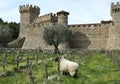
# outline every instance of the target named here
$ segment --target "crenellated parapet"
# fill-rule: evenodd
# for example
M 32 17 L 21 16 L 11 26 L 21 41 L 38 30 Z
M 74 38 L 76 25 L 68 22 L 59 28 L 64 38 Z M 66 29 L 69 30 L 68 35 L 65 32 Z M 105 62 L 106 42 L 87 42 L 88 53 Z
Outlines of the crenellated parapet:
M 68 25 L 68 27 L 75 28 L 92 28 L 90 27 L 94 28 L 96 27 L 96 28 L 100 27 L 104 25 L 113 25 L 113 21 L 112 20 L 106 21 L 102 20 L 101 23 L 97 23 L 89 24 L 80 24 Z
M 40 8 L 38 6 L 34 5 L 35 6 L 31 5 L 20 5 L 19 7 L 19 11 L 20 13 L 27 12 L 34 12 L 38 14 L 40 13 Z
M 77 28 L 82 27 L 80 28 L 84 28 L 88 27 L 86 28 L 95 27 L 101 27 L 101 24 L 99 23 L 95 23 L 97 24 L 78 24 L 74 25 L 76 24 L 72 25 L 68 25 L 68 27 Z
M 120 12 L 120 3 L 118 2 L 114 3 L 111 3 L 111 14 L 112 16 L 114 12 L 115 13 Z
M 35 18 L 34 23 L 38 23 L 51 22 L 57 22 L 57 18 L 56 14 L 51 13 L 47 13 L 49 14 L 46 14 L 42 16 Z

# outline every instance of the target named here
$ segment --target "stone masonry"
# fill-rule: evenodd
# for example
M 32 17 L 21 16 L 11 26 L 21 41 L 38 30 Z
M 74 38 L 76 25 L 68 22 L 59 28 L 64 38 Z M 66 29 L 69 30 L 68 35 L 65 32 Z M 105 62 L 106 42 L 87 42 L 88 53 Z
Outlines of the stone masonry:
M 60 23 L 66 25 L 72 32 L 71 42 L 68 43 L 70 44 L 64 43 L 62 44 L 58 47 L 64 49 L 68 48 L 91 49 L 120 49 L 120 6 L 119 2 L 116 3 L 112 3 L 111 6 L 111 14 L 112 20 L 108 21 L 101 21 L 100 23 L 90 24 L 68 24 L 68 17 L 69 13 L 63 10 L 58 12 L 55 14 L 51 13 L 41 16 L 39 16 L 40 12 L 40 8 L 37 6 L 28 5 L 24 5 L 19 7 L 20 17 L 20 31 L 18 39 L 21 38 L 25 38 L 25 40 L 22 47 L 24 49 L 29 49 L 44 48 L 53 48 L 53 46 L 50 46 L 46 44 L 42 37 L 43 35 L 44 27 L 49 25 L 52 24 Z

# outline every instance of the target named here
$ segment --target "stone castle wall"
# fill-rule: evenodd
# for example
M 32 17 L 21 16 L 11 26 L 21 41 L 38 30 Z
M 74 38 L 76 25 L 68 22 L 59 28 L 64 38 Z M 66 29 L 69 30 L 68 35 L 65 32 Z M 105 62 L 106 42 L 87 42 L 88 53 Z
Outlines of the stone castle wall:
M 64 11 L 63 10 L 55 14 L 50 13 L 42 16 L 38 16 L 39 11 L 40 13 L 40 8 L 36 7 L 36 6 L 32 8 L 32 6 L 25 6 L 21 7 L 20 5 L 21 20 L 20 33 L 19 37 L 26 37 L 25 41 L 22 48 L 27 49 L 35 49 L 40 47 L 43 48 L 53 48 L 53 45 L 52 47 L 46 44 L 42 37 L 43 35 L 44 27 L 49 25 L 52 24 L 58 23 L 62 23 L 67 26 L 72 31 L 72 35 L 71 39 L 72 39 L 69 45 L 69 48 L 89 49 L 120 49 L 120 5 L 119 3 L 113 4 L 112 2 L 111 7 L 111 14 L 113 21 L 101 21 L 101 23 L 89 24 L 78 24 L 68 25 L 68 17 L 69 13 Z M 65 45 L 67 44 L 63 44 L 58 47 L 62 48 L 66 48 Z M 34 16 L 34 17 L 32 16 L 33 14 Z M 31 9 L 28 8 L 30 7 Z M 33 9 L 35 10 L 34 12 Z M 31 10 L 33 11 L 29 11 L 30 10 Z M 35 12 L 35 15 L 34 13 Z
M 110 23 L 100 23 L 96 24 L 90 24 L 76 25 L 69 25 L 70 30 L 72 30 L 73 38 L 72 36 L 71 49 L 72 47 L 74 48 L 89 49 L 105 49 L 106 47 L 107 42 L 108 38 L 108 36 L 109 28 L 111 27 Z
M 54 48 L 52 47 L 51 47 L 45 43 L 45 42 L 42 37 L 43 35 L 44 30 L 44 26 L 48 25 L 51 23 L 48 24 L 47 22 L 43 24 L 42 23 L 36 24 L 36 23 L 28 25 L 28 28 L 27 26 L 25 33 L 26 31 L 26 39 L 24 43 L 22 48 L 25 49 L 31 49 L 44 48 L 44 49 L 49 48 Z

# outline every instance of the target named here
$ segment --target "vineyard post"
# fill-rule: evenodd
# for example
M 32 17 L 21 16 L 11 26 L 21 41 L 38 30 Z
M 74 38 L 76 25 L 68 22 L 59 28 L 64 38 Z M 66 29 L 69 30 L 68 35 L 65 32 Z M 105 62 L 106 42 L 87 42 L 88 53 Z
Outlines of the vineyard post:
M 60 60 L 58 60 L 58 76 L 57 79 L 59 83 L 60 77 Z M 59 57 L 60 59 L 60 57 L 57 53 L 57 57 Z
M 72 52 L 70 52 L 70 59 L 72 62 L 74 58 Z
M 78 61 L 80 64 L 81 60 L 81 53 L 79 52 L 77 53 L 78 57 Z
M 118 58 L 118 70 L 120 68 L 119 59 L 119 55 Z
M 32 50 L 32 59 L 35 59 L 35 50 Z
M 39 60 L 38 56 L 38 52 L 36 55 L 36 65 L 38 65 L 38 58 Z
M 109 51 L 110 58 L 112 61 L 112 51 Z
M 32 73 L 32 62 L 33 61 L 29 60 L 29 74 L 30 80 L 30 84 L 34 84 L 34 80 L 35 78 Z
M 47 60 L 43 62 L 45 62 L 45 84 L 48 84 L 48 64 Z
M 43 52 L 42 55 L 42 61 L 44 61 L 45 52 Z
M 27 64 L 25 65 L 29 65 L 29 61 L 30 57 L 29 59 L 30 52 L 28 50 L 27 53 L 27 59 L 26 57 Z
M 16 53 L 14 48 L 13 47 L 11 51 L 14 57 L 13 60 L 16 61 L 16 54 L 15 56 Z
M 117 56 L 115 56 L 115 59 L 116 69 L 119 70 L 119 57 Z
M 2 64 L 3 66 L 4 74 L 6 71 L 6 67 L 7 63 L 6 58 L 7 54 L 5 54 L 7 53 L 3 54 Z
M 22 48 L 20 51 L 19 49 L 19 54 L 20 58 L 18 59 L 22 60 L 23 59 L 22 55 L 23 51 Z
M 16 57 L 16 61 L 17 71 L 19 67 L 19 52 L 18 50 Z
M 88 49 L 87 53 L 87 57 L 86 57 L 87 59 L 90 55 L 90 51 Z

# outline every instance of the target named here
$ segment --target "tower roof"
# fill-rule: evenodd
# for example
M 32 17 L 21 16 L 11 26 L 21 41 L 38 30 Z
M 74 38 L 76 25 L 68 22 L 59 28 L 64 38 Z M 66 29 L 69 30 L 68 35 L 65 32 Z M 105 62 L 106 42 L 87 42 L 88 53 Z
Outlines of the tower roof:
M 65 14 L 69 15 L 69 12 L 62 10 L 58 12 L 57 11 L 57 15 L 61 14 Z

